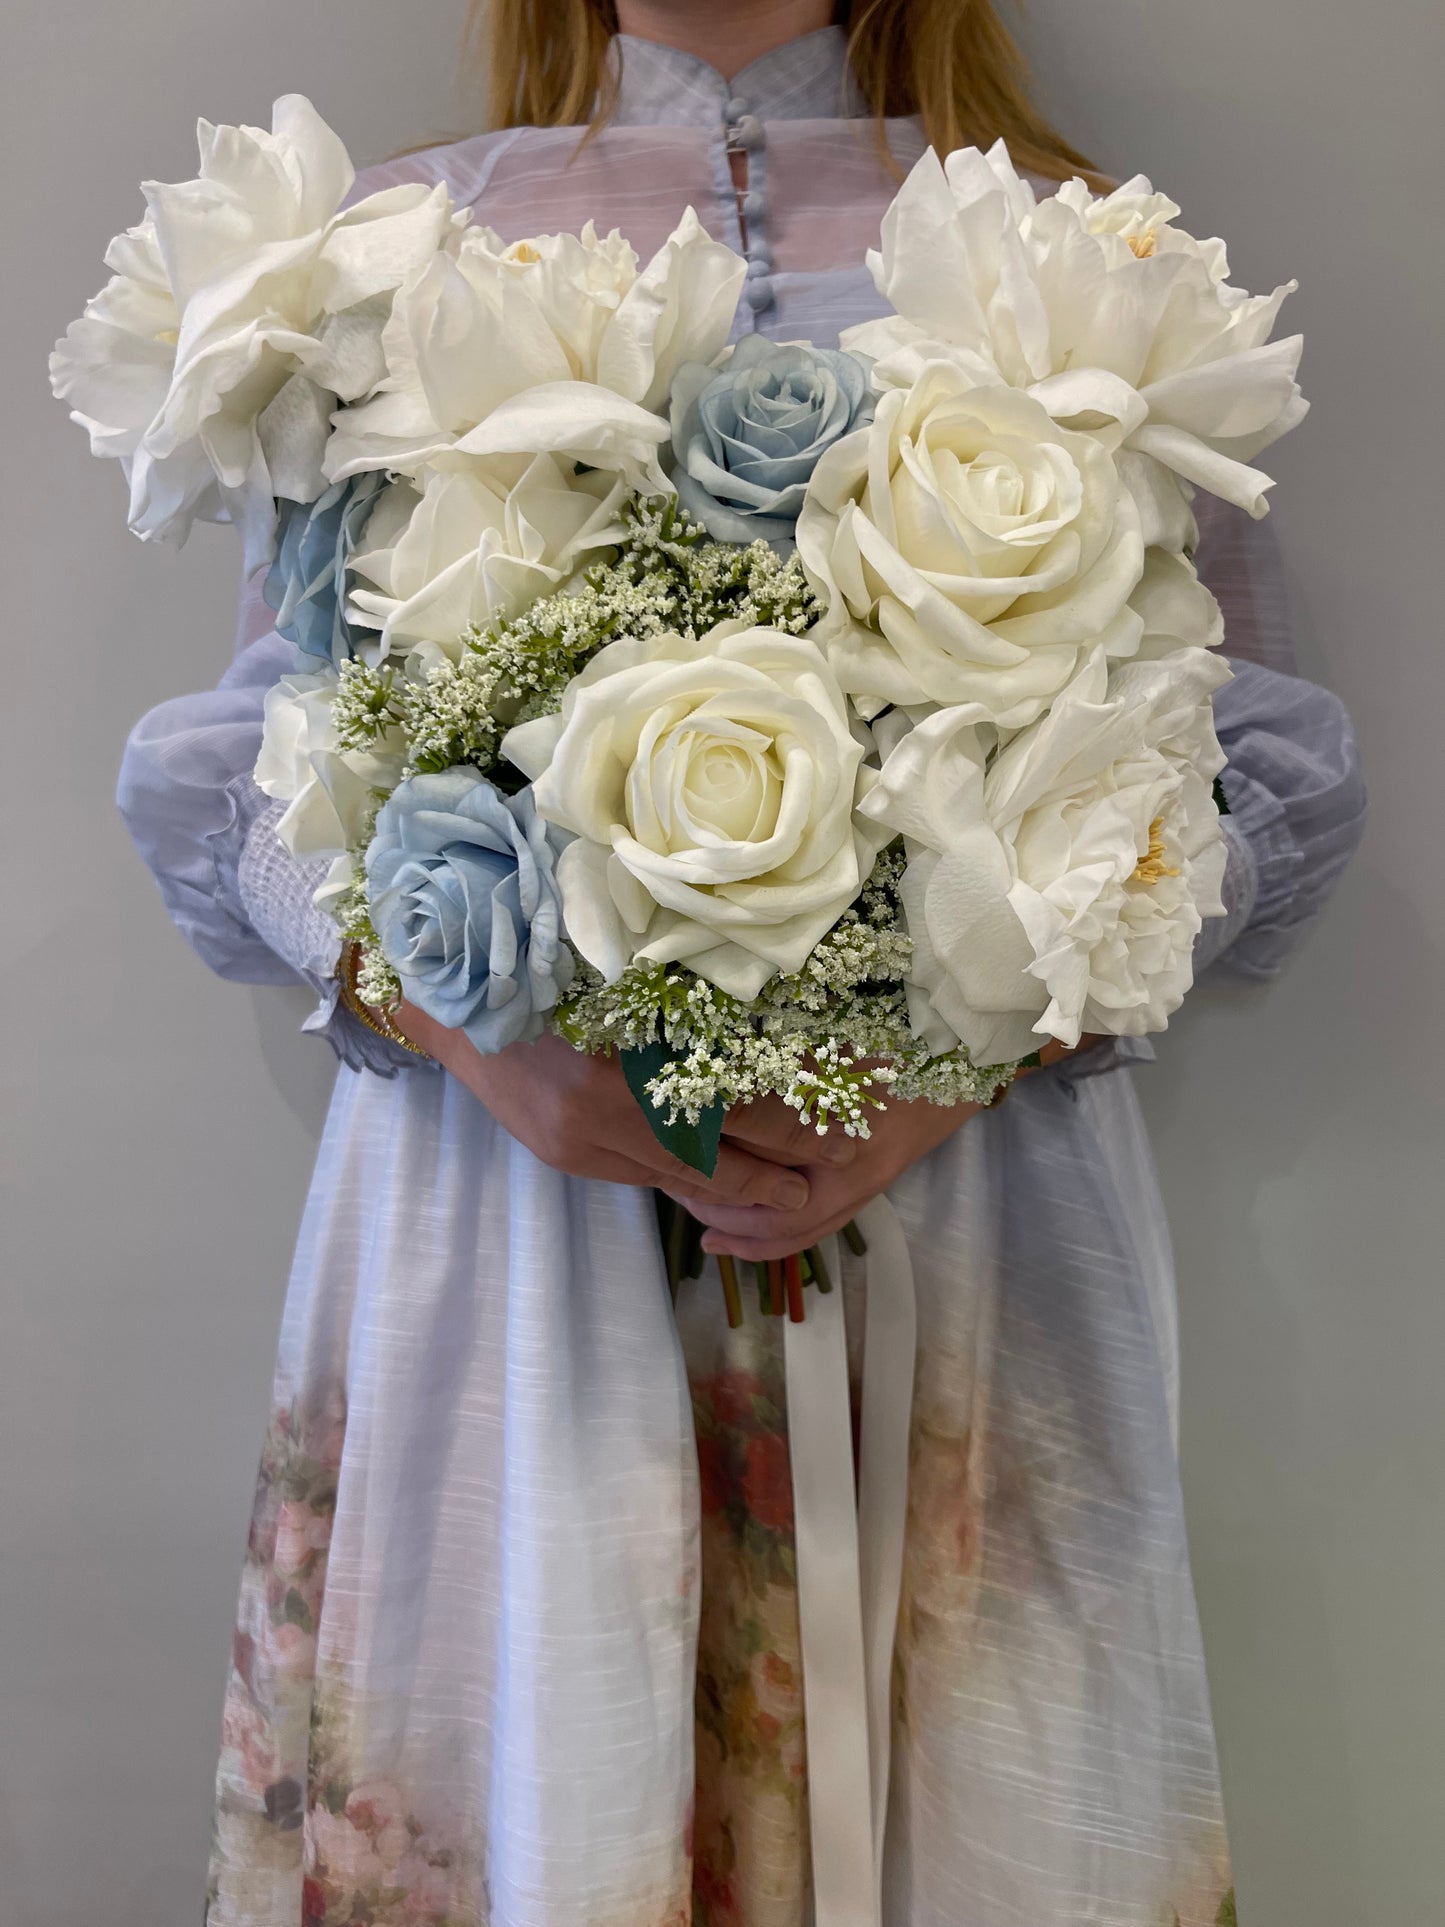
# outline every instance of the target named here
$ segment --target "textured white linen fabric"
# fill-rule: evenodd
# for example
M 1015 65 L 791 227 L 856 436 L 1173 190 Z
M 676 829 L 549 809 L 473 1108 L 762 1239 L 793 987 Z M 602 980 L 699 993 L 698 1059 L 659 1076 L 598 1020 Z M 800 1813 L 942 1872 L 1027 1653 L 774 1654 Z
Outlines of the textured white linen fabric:
M 796 1795 L 748 1786 L 747 1878 L 723 1912 L 713 1838 L 693 1812 L 694 1676 L 710 1529 L 689 1406 L 723 1381 L 771 1382 L 781 1371 L 776 1321 L 725 1329 L 713 1270 L 668 1306 L 648 1194 L 562 1177 L 529 1156 L 451 1079 L 366 1041 L 326 1002 L 318 1020 L 350 1066 L 339 1074 L 291 1278 L 225 1719 L 210 1927 L 314 1927 L 372 1884 L 371 1920 L 536 1927 L 674 1927 L 695 1918 L 805 1927 L 809 1912 Z M 1226 1917 L 1227 1853 L 1174 1456 L 1177 1361 L 1169 1238 L 1127 1069 L 1151 1048 L 1128 1043 L 1024 1083 L 893 1187 L 917 1285 L 919 1337 L 885 1880 L 888 1927 L 1204 1927 Z M 385 164 L 357 184 L 443 179 L 508 239 L 596 219 L 650 251 L 689 203 L 752 264 L 739 328 L 828 343 L 882 306 L 862 263 L 895 184 L 847 103 L 841 35 L 829 29 L 770 56 L 730 82 L 685 54 L 624 41 L 617 119 L 579 150 L 577 130 L 513 130 Z M 1357 840 L 1364 801 L 1348 720 L 1335 698 L 1295 677 L 1267 528 L 1201 500 L 1202 567 L 1225 606 L 1237 676 L 1216 698 L 1231 816 L 1230 916 L 1202 939 L 1215 968 L 1258 977 L 1275 972 L 1322 903 Z M 237 661 L 219 688 L 164 705 L 140 723 L 127 750 L 119 800 L 176 922 L 213 969 L 249 981 L 324 980 L 330 957 L 308 901 L 314 878 L 276 856 L 249 778 L 266 686 L 291 665 L 251 595 Z M 750 151 L 745 237 L 726 164 L 730 137 Z M 916 122 L 887 129 L 902 165 L 922 150 Z M 857 1344 L 859 1267 L 846 1262 L 850 1341 Z

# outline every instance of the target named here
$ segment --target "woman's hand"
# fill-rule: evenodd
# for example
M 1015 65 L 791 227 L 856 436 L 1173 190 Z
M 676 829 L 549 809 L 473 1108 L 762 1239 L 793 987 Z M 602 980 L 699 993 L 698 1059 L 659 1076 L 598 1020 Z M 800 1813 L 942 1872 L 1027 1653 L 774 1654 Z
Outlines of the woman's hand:
M 806 1207 L 810 1190 L 808 1177 L 777 1158 L 763 1155 L 743 1140 L 724 1143 L 711 1181 L 662 1150 L 625 1081 L 618 1058 L 583 1055 L 553 1033 L 488 1056 L 478 1052 L 461 1031 L 443 1027 L 405 1000 L 388 1015 L 399 1030 L 424 1049 L 470 1090 L 505 1129 L 548 1165 L 576 1176 L 665 1189 L 701 1218 L 706 1209 L 721 1207 L 799 1212 Z
M 742 1146 L 758 1157 L 778 1159 L 802 1170 L 810 1185 L 808 1201 L 796 1207 L 739 1206 L 720 1200 L 693 1201 L 664 1184 L 707 1227 L 702 1246 L 709 1253 L 727 1252 L 746 1261 L 778 1258 L 800 1252 L 841 1228 L 868 1202 L 890 1186 L 906 1169 L 948 1138 L 983 1107 L 973 1104 L 942 1106 L 923 1101 L 892 1102 L 871 1117 L 868 1139 L 850 1139 L 837 1132 L 821 1137 L 775 1096 L 732 1110 L 725 1125 L 724 1145 Z M 1075 1053 L 1053 1042 L 1041 1051 L 1041 1069 Z M 1081 1051 L 1099 1040 L 1087 1035 L 1077 1048 Z
M 779 1158 L 800 1169 L 810 1185 L 807 1201 L 795 1207 L 754 1204 L 740 1206 L 724 1200 L 684 1198 L 669 1181 L 661 1187 L 681 1201 L 707 1227 L 702 1246 L 709 1253 L 726 1252 L 745 1260 L 778 1258 L 800 1252 L 846 1224 L 867 1202 L 891 1185 L 906 1169 L 946 1139 L 980 1108 L 976 1105 L 940 1106 L 925 1102 L 892 1102 L 870 1119 L 870 1137 L 855 1140 L 835 1131 L 821 1137 L 775 1096 L 731 1111 L 725 1129 L 724 1145 L 745 1148 L 759 1158 Z

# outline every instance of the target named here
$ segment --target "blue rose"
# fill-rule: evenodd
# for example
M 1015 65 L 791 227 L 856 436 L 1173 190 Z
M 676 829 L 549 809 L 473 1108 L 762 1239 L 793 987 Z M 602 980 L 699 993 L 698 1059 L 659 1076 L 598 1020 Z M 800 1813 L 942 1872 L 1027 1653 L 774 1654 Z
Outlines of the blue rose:
M 458 766 L 442 773 L 417 775 L 401 783 L 383 807 L 365 860 L 372 921 L 383 952 L 401 978 L 407 998 L 445 1027 L 462 1029 L 480 1052 L 489 1053 L 542 1034 L 544 1013 L 552 1009 L 573 975 L 574 958 L 563 940 L 561 902 L 554 871 L 555 849 L 535 809 L 530 788 L 509 798 L 474 770 Z
M 344 611 L 345 571 L 386 480 L 385 475 L 371 471 L 332 485 L 314 502 L 307 504 L 279 502 L 276 556 L 263 588 L 265 602 L 276 614 L 276 631 L 306 655 L 339 665 L 354 653 L 354 633 Z
M 721 371 L 690 362 L 677 370 L 671 396 L 672 481 L 682 506 L 718 540 L 747 544 L 758 537 L 785 543 L 792 540 L 808 482 L 825 450 L 873 417 L 865 363 L 848 352 L 778 344 L 754 334 L 743 338 Z

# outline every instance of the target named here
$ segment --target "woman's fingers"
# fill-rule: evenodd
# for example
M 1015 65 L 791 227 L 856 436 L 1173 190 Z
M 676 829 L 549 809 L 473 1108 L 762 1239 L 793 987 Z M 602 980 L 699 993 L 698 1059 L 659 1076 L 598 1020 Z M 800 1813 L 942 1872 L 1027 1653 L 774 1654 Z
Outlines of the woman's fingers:
M 657 1188 L 657 1174 L 649 1168 L 631 1159 L 615 1154 L 599 1153 L 595 1161 L 595 1168 L 584 1174 L 589 1177 L 632 1187 Z
M 900 1172 L 939 1144 L 977 1110 L 977 1106 L 942 1107 L 918 1102 L 892 1105 L 878 1115 L 871 1137 L 856 1144 L 853 1158 L 841 1165 L 812 1164 L 806 1172 L 812 1186 L 807 1204 L 794 1209 L 738 1208 L 725 1200 L 705 1200 L 691 1208 L 707 1225 L 703 1248 L 712 1254 L 723 1250 L 746 1259 L 772 1258 L 801 1250 L 844 1225 L 869 1200 L 887 1188 Z
M 752 1235 L 746 1236 L 710 1229 L 704 1233 L 702 1248 L 709 1256 L 724 1252 L 748 1262 L 791 1256 L 817 1243 L 823 1238 L 841 1230 L 855 1214 L 859 1204 L 851 1203 L 826 1215 L 810 1218 L 804 1223 L 786 1232 L 762 1233 L 756 1226 Z
M 592 1101 L 581 1108 L 586 1122 L 577 1116 L 579 1106 L 571 1106 L 574 1123 L 599 1149 L 607 1149 L 649 1169 L 656 1186 L 685 1188 L 698 1196 L 742 1207 L 760 1205 L 797 1209 L 808 1200 L 808 1180 L 735 1144 L 722 1143 L 711 1179 L 666 1152 L 625 1081 L 616 1058 L 587 1059 Z
M 774 1256 L 802 1250 L 826 1230 L 844 1223 L 871 1193 L 841 1181 L 841 1174 L 816 1168 L 806 1175 L 812 1180 L 809 1196 L 804 1203 L 788 1209 L 759 1204 L 741 1206 L 705 1196 L 681 1199 L 706 1228 L 704 1244 L 707 1250 L 729 1250 L 745 1255 L 758 1255 L 743 1247 L 767 1244 Z
M 688 1205 L 702 1222 L 710 1222 L 713 1211 L 731 1210 L 735 1215 L 762 1207 L 795 1212 L 807 1205 L 810 1194 L 808 1175 L 784 1165 L 769 1162 L 725 1142 L 720 1146 L 716 1168 L 711 1179 L 662 1152 L 656 1182 L 677 1200 Z
M 857 1139 L 848 1138 L 838 1126 L 822 1134 L 801 1119 L 798 1113 L 774 1095 L 731 1109 L 724 1123 L 724 1141 L 738 1144 L 760 1158 L 794 1166 L 810 1164 L 845 1165 L 856 1156 Z
M 741 1208 L 764 1206 L 797 1210 L 807 1203 L 809 1190 L 807 1178 L 793 1169 L 753 1154 L 751 1149 L 723 1141 L 711 1178 L 671 1155 L 660 1143 L 612 1059 L 592 1059 L 596 1067 L 593 1103 L 568 1106 L 570 1169 L 578 1159 L 592 1160 L 601 1152 L 621 1156 L 649 1171 L 651 1182 L 685 1202 L 689 1198 Z

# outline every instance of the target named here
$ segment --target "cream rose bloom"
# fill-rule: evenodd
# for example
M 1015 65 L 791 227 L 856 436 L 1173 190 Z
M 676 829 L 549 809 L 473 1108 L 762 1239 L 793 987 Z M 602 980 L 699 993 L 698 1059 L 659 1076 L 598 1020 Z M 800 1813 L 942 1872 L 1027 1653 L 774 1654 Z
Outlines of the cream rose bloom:
M 381 467 L 413 475 L 426 466 L 462 466 L 479 458 L 543 450 L 624 472 L 632 486 L 666 487 L 655 457 L 669 430 L 661 415 L 674 371 L 685 360 L 712 360 L 725 345 L 747 266 L 733 251 L 710 238 L 690 208 L 663 248 L 639 273 L 636 257 L 616 232 L 600 240 L 590 223 L 580 235 L 546 235 L 505 247 L 490 228 L 466 234 L 454 258 L 440 255 L 401 290 L 384 334 L 387 376 L 375 398 L 339 417 L 327 461 L 332 479 Z
M 394 730 L 374 750 L 343 750 L 338 741 L 331 713 L 339 679 L 330 671 L 282 677 L 265 695 L 262 743 L 254 769 L 254 780 L 265 794 L 289 805 L 276 827 L 277 838 L 299 859 L 339 858 L 361 839 L 377 790 L 390 791 L 399 781 L 405 761 L 405 740 Z M 321 890 L 335 889 L 337 865 Z M 339 875 L 350 876 L 349 863 L 342 863 Z
M 349 558 L 352 586 L 347 612 L 354 623 L 380 631 L 374 652 L 378 660 L 389 653 L 418 657 L 421 667 L 440 658 L 458 660 L 465 629 L 514 614 L 560 587 L 599 549 L 621 538 L 619 511 L 626 490 L 619 479 L 599 473 L 576 475 L 573 464 L 542 454 L 514 464 L 522 473 L 510 482 L 505 466 L 428 473 L 420 492 L 408 482 L 395 482 L 384 492 L 367 523 L 361 547 Z
M 976 387 L 953 362 L 925 363 L 912 386 L 883 394 L 873 423 L 825 451 L 814 474 L 796 531 L 799 554 L 826 607 L 822 636 L 839 680 L 866 716 L 891 703 L 977 703 L 998 723 L 1014 728 L 1035 719 L 1092 648 L 1127 656 L 1137 646 L 1141 622 L 1128 603 L 1143 568 L 1143 546 L 1134 499 L 1121 485 L 1112 458 L 1096 439 L 1059 427 L 1039 401 L 1002 386 Z
M 126 464 L 131 484 L 130 525 L 142 536 L 182 541 L 197 515 L 235 520 L 244 537 L 248 570 L 264 561 L 274 522 L 274 496 L 310 501 L 325 487 L 319 464 L 335 402 L 364 395 L 384 373 L 379 334 L 392 290 L 454 236 L 458 219 L 445 188 L 408 183 L 339 209 L 355 178 L 345 147 L 305 98 L 290 94 L 275 102 L 272 129 L 199 123 L 199 177 L 179 184 L 146 183 L 149 218 L 107 256 L 125 285 L 109 284 L 56 349 L 51 382 L 96 435 L 96 422 Z
M 1042 200 L 1019 178 L 1000 140 L 988 152 L 961 148 L 942 164 L 931 151 L 918 162 L 882 222 L 882 248 L 867 257 L 876 283 L 897 313 L 845 332 L 843 345 L 876 357 L 879 383 L 906 383 L 942 343 L 1044 401 L 1056 418 L 1139 456 L 1129 482 L 1145 496 L 1196 483 L 1260 516 L 1272 481 L 1252 466 L 1254 457 L 1300 421 L 1307 409 L 1296 381 L 1302 338 L 1268 339 L 1292 281 L 1261 297 L 1229 285 L 1223 243 L 1197 239 L 1173 224 L 1179 208 L 1138 175 L 1108 196 L 1096 196 L 1077 179 Z
M 568 937 L 610 982 L 635 961 L 683 962 L 730 994 L 751 999 L 778 970 L 795 970 L 859 891 L 890 832 L 856 814 L 856 805 L 874 779 L 850 730 L 847 703 L 825 659 L 811 641 L 766 629 L 724 626 L 697 640 L 671 635 L 614 642 L 599 652 L 567 689 L 560 714 L 517 725 L 503 738 L 503 753 L 532 778 L 540 815 L 574 835 L 557 865 Z
M 1193 943 L 1204 917 L 1219 914 L 1225 850 L 1210 782 L 1225 762 L 1214 734 L 1210 697 L 1230 672 L 1219 656 L 1186 648 L 1159 659 L 1108 667 L 1095 655 L 1042 719 L 994 749 L 998 736 L 975 707 L 931 714 L 894 744 L 862 810 L 905 836 L 909 862 L 900 891 L 914 952 L 910 1005 L 916 1031 L 937 1052 L 962 1041 L 977 1063 L 1001 1063 L 1027 1055 L 1050 1036 L 1072 1047 L 1084 1031 L 1134 1035 L 1160 1029 L 1191 986 Z

